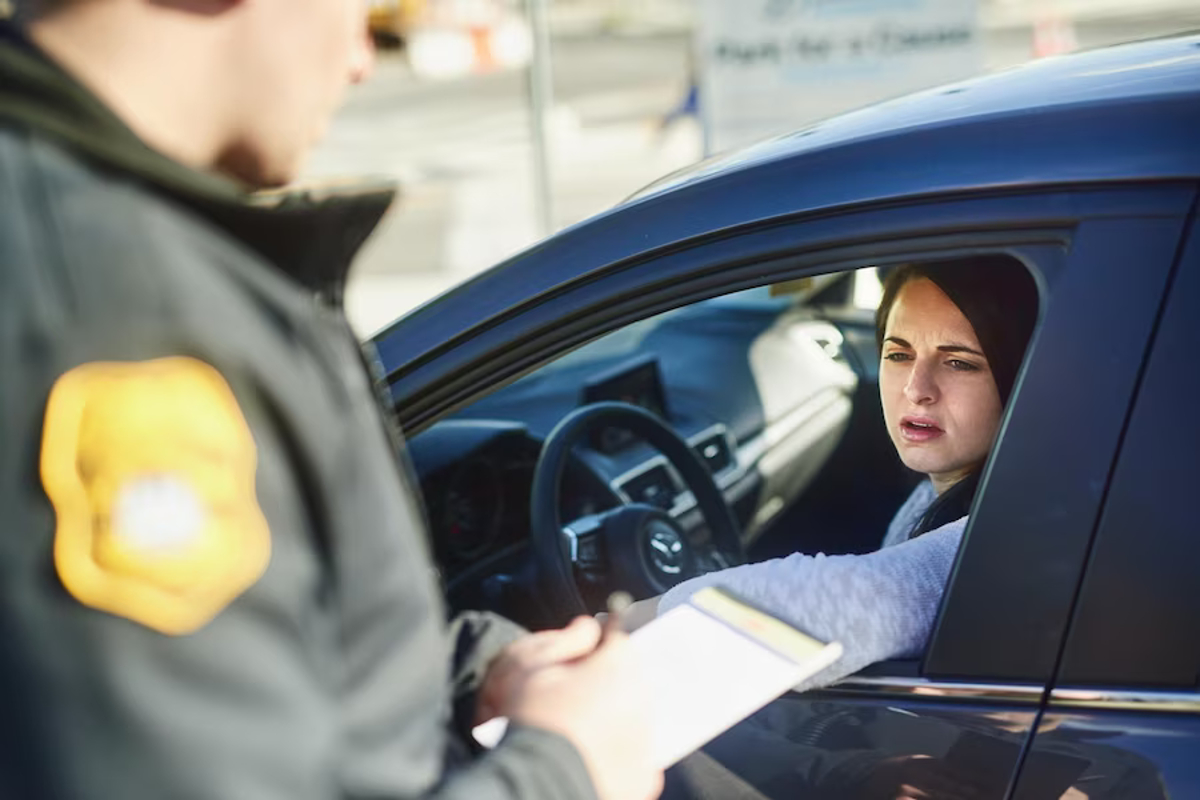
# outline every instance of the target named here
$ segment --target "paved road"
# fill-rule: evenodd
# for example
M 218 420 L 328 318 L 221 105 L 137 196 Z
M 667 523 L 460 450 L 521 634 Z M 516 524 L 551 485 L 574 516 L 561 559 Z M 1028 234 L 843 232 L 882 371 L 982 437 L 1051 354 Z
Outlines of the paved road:
M 376 173 L 401 179 L 405 197 L 364 251 L 347 295 L 348 309 L 357 331 L 367 334 L 449 286 L 537 241 L 532 192 L 530 140 L 524 78 L 520 73 L 488 74 L 447 82 L 421 82 L 412 76 L 398 52 L 384 53 L 372 81 L 353 90 L 307 172 L 315 178 Z M 681 31 L 659 31 L 632 35 L 578 34 L 555 38 L 553 54 L 556 106 L 551 122 L 555 223 L 560 228 L 601 211 L 657 177 L 694 161 L 700 154 L 700 133 L 690 119 L 662 134 L 657 129 L 658 118 L 679 99 L 684 88 L 689 40 Z M 1176 10 L 1077 23 L 1074 34 L 1082 48 L 1200 28 L 1200 1 Z M 986 68 L 992 70 L 1019 63 L 1031 57 L 1032 32 L 1025 24 L 988 30 Z

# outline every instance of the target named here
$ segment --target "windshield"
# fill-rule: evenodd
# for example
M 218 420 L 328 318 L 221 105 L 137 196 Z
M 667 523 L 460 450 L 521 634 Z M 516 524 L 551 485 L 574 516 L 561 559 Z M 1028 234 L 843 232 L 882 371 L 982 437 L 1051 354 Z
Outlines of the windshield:
M 795 302 L 795 298 L 784 296 L 772 296 L 771 286 L 762 286 L 709 299 L 690 307 L 675 309 L 625 326 L 585 345 L 555 360 L 536 371 L 533 375 L 543 375 L 593 362 L 609 363 L 638 352 L 643 342 L 649 335 L 668 321 L 685 312 L 694 313 L 697 308 L 720 308 L 781 311 Z

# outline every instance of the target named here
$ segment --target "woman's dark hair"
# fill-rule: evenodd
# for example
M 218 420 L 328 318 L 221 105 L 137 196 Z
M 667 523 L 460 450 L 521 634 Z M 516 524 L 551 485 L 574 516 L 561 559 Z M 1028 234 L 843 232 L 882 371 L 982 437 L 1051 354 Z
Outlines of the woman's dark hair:
M 911 281 L 924 278 L 934 283 L 961 311 L 973 328 L 989 364 L 1002 404 L 1006 405 L 1011 394 L 1038 314 L 1038 292 L 1033 277 L 1021 263 L 1009 257 L 988 255 L 933 262 L 910 263 L 891 270 L 885 276 L 882 298 L 876 314 L 876 337 L 881 353 L 889 314 L 901 289 Z M 965 516 L 970 509 L 980 478 L 977 469 L 940 495 L 925 513 L 912 534 L 913 537 Z

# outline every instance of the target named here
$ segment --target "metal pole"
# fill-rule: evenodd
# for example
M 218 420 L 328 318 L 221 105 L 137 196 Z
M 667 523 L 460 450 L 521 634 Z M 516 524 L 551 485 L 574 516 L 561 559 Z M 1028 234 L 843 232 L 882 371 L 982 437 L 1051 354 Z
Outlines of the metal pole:
M 532 162 L 535 185 L 535 205 L 537 222 L 542 236 L 548 236 L 554 229 L 552 191 L 549 158 L 547 128 L 548 115 L 553 105 L 552 71 L 549 28 L 545 0 L 526 0 L 533 41 L 533 50 L 531 63 L 528 73 L 528 87 L 532 149 Z

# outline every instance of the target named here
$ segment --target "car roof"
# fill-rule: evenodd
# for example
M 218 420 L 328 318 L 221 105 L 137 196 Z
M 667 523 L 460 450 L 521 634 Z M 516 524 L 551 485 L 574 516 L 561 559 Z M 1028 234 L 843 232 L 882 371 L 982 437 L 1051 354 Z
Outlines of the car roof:
M 1033 61 L 1004 71 L 940 87 L 863 108 L 695 165 L 657 182 L 631 197 L 629 203 L 735 174 L 812 166 L 814 178 L 827 172 L 818 167 L 841 153 L 852 152 L 856 163 L 885 163 L 890 159 L 925 149 L 925 157 L 901 170 L 907 180 L 894 182 L 889 191 L 899 195 L 954 188 L 955 180 L 964 188 L 1029 183 L 1195 178 L 1200 174 L 1200 151 L 1195 134 L 1200 104 L 1200 34 L 1128 44 Z M 864 195 L 842 192 L 844 202 L 871 200 L 879 190 L 860 183 Z M 979 158 L 990 151 L 995 158 Z

